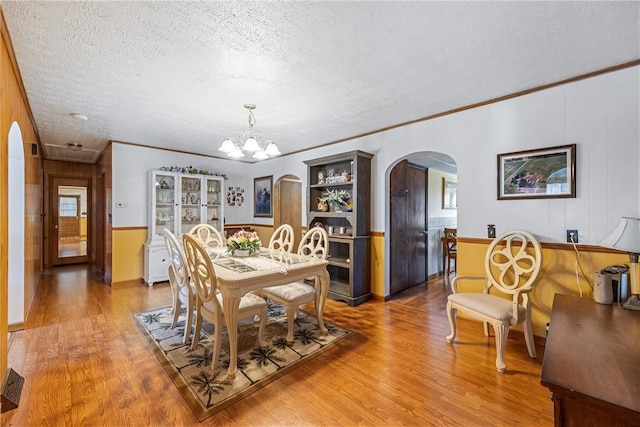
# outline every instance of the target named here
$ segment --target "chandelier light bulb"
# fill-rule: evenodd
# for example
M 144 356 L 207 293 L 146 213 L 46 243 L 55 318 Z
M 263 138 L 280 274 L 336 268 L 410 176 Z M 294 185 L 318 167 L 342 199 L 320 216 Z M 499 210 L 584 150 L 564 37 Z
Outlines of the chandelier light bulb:
M 236 145 L 234 143 L 231 139 L 232 138 L 227 138 L 223 143 L 219 149 L 219 151 L 226 152 L 224 153 L 229 153 L 235 150 L 236 149 Z
M 277 156 L 281 154 L 277 147 L 272 141 L 268 141 L 265 149 L 265 153 L 269 156 Z
M 244 157 L 244 153 L 242 151 L 239 147 L 235 146 L 234 149 L 227 154 L 229 157 L 236 158 L 240 158 Z
M 252 134 L 245 142 L 242 148 L 244 151 L 253 152 L 260 150 L 260 147 L 258 143 Z
M 260 159 L 261 160 L 269 158 L 269 155 L 263 150 L 260 149 L 256 151 L 252 157 L 256 159 Z

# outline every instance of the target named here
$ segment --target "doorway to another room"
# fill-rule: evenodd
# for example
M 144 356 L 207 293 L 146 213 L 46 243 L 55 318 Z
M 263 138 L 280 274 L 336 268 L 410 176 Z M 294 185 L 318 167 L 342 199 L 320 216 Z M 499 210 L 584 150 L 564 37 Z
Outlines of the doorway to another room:
M 88 180 L 84 179 L 68 178 L 53 178 L 53 189 L 55 197 L 51 204 L 52 210 L 51 216 L 52 232 L 52 265 L 60 265 L 82 263 L 88 262 L 87 250 L 88 244 L 89 215 L 88 206 Z
M 441 275 L 447 276 L 444 254 L 444 228 L 457 228 L 457 164 L 451 157 L 442 153 L 426 151 L 414 153 L 399 159 L 387 169 L 387 217 L 385 245 L 385 263 L 385 294 L 391 296 Z M 457 267 L 454 262 L 451 271 Z

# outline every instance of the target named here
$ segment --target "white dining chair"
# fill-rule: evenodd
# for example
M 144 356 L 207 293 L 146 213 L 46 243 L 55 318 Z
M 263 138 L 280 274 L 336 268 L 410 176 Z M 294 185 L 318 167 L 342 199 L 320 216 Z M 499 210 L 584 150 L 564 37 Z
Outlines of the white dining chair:
M 198 224 L 190 229 L 189 233 L 195 237 L 208 249 L 222 248 L 226 246 L 225 240 L 219 230 L 209 224 L 204 223 L 202 224 Z
M 183 244 L 190 275 L 197 291 L 196 304 L 196 321 L 193 340 L 191 346 L 192 351 L 196 348 L 199 340 L 203 317 L 214 325 L 214 343 L 212 369 L 216 368 L 220 352 L 222 339 L 222 330 L 225 324 L 221 293 L 217 292 L 217 277 L 209 255 L 206 248 L 191 234 L 183 234 Z M 259 342 L 261 346 L 266 345 L 263 339 L 267 316 L 267 305 L 265 300 L 251 293 L 248 293 L 241 298 L 239 305 L 238 319 L 249 318 L 259 315 Z
M 293 329 L 298 308 L 302 304 L 311 302 L 315 302 L 316 317 L 319 303 L 316 299 L 316 289 L 317 283 L 313 286 L 303 281 L 298 281 L 289 284 L 264 288 L 261 294 L 273 301 L 281 304 L 285 306 L 287 318 L 288 331 L 286 339 L 290 342 L 293 341 Z M 305 256 L 316 257 L 323 260 L 327 260 L 328 250 L 328 237 L 326 231 L 321 227 L 313 227 L 303 237 L 298 247 L 298 255 Z M 313 277 L 315 282 L 320 279 Z
M 294 236 L 294 231 L 292 226 L 288 224 L 282 224 L 274 231 L 270 239 L 268 247 L 270 251 L 280 251 L 291 252 L 293 248 Z
M 530 358 L 536 358 L 536 351 L 533 337 L 531 319 L 531 303 L 529 295 L 541 270 L 542 256 L 540 244 L 531 234 L 525 231 L 509 231 L 499 236 L 492 241 L 487 250 L 484 263 L 485 275 L 479 276 L 457 276 L 451 282 L 452 294 L 448 296 L 447 313 L 452 333 L 446 336 L 446 341 L 451 344 L 456 336 L 456 314 L 462 312 L 474 320 L 483 321 L 484 335 L 489 336 L 488 323 L 493 324 L 497 354 L 496 359 L 496 367 L 499 373 L 505 372 L 506 366 L 504 360 L 505 348 L 510 327 L 522 323 L 526 344 Z M 483 292 L 458 292 L 458 283 L 462 281 L 481 281 L 485 283 Z M 510 297 L 509 299 L 489 292 L 493 288 Z
M 168 268 L 169 281 L 172 292 L 172 311 L 173 315 L 172 328 L 176 327 L 183 304 L 186 308 L 185 315 L 185 327 L 183 343 L 187 344 L 191 329 L 193 316 L 193 312 L 195 305 L 195 289 L 192 284 L 189 275 L 187 263 L 184 252 L 179 242 L 173 233 L 169 230 L 165 228 L 163 232 L 164 241 L 168 251 L 171 263 Z

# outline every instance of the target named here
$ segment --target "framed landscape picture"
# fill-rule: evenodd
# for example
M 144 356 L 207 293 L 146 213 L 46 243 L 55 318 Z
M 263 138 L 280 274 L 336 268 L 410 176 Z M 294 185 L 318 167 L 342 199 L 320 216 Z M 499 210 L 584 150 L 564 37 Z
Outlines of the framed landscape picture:
M 499 154 L 497 158 L 498 164 L 498 200 L 517 199 L 548 198 L 576 198 L 575 166 L 576 144 L 525 151 Z
M 258 178 L 254 178 L 254 217 L 272 217 L 272 193 L 273 175 Z

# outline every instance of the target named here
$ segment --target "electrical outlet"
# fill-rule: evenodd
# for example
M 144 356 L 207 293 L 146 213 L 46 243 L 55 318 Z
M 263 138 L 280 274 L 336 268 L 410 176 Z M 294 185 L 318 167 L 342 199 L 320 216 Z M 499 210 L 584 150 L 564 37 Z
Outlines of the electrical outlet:
M 572 229 L 573 230 L 567 229 L 566 231 L 566 235 L 567 243 L 571 243 L 573 241 L 573 243 L 577 243 L 579 242 L 578 237 L 578 230 Z M 573 240 L 572 239 L 573 236 Z

